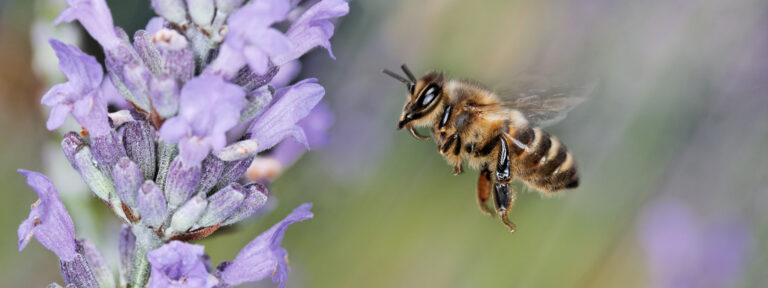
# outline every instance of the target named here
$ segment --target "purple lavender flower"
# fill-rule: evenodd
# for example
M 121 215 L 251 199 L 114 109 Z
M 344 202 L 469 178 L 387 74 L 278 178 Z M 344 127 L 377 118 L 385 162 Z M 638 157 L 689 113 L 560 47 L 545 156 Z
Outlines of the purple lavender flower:
M 207 75 L 203 75 L 188 82 L 181 90 L 179 115 L 166 121 L 159 133 L 166 141 L 179 143 L 180 154 L 186 159 L 193 162 L 201 162 L 211 150 L 220 150 L 226 146 L 226 131 L 235 126 L 239 119 L 239 112 L 245 105 L 245 93 L 239 86 L 225 82 L 219 77 Z
M 304 132 L 296 123 L 308 115 L 309 113 L 322 98 L 325 92 L 323 87 L 316 83 L 316 79 L 310 78 L 302 81 L 292 86 L 283 88 L 276 91 L 274 103 L 259 117 L 255 120 L 249 129 L 253 139 L 256 139 L 259 144 L 259 151 L 263 151 L 272 147 L 281 141 L 287 136 L 292 136 L 296 141 L 309 147 Z
M 327 50 L 331 58 L 335 59 L 331 49 L 329 40 L 333 35 L 334 27 L 330 19 L 336 18 L 346 15 L 349 10 L 348 2 L 341 0 L 322 0 L 311 7 L 294 22 L 286 33 L 292 44 L 292 49 L 281 54 L 273 59 L 275 64 L 281 65 L 298 58 L 311 49 L 317 46 L 321 46 Z
M 153 18 L 144 30 L 135 31 L 132 43 L 126 32 L 115 26 L 105 0 L 68 0 L 69 5 L 56 22 L 78 20 L 105 51 L 106 79 L 100 63 L 75 47 L 51 40 L 68 82 L 56 85 L 44 96 L 42 102 L 53 108 L 47 124 L 49 130 L 59 127 L 69 113 L 85 128 L 85 133 L 68 132 L 62 142 L 62 148 L 72 167 L 78 171 L 90 189 L 126 224 L 120 235 L 120 286 L 146 287 L 151 275 L 150 287 L 210 287 L 217 284 L 201 247 L 182 243 L 207 237 L 221 227 L 239 222 L 255 214 L 267 200 L 267 187 L 257 183 L 240 184 L 240 180 L 257 153 L 271 148 L 290 135 L 307 148 L 323 135 L 315 135 L 327 126 L 324 118 L 303 120 L 324 96 L 324 89 L 313 78 L 275 89 L 274 85 L 288 85 L 296 59 L 313 47 L 323 45 L 330 53 L 329 39 L 334 32 L 330 19 L 346 15 L 348 8 L 346 2 L 323 0 L 308 9 L 291 24 L 286 35 L 272 25 L 285 20 L 298 1 L 254 0 L 243 6 L 243 0 L 152 0 L 152 6 L 163 18 Z M 113 287 L 113 277 L 102 256 L 85 240 L 75 240 L 73 225 L 49 180 L 39 173 L 21 171 L 41 198 L 19 228 L 20 250 L 34 237 L 61 258 L 61 271 L 67 285 L 79 287 Z M 296 209 L 293 214 L 250 243 L 232 263 L 222 265 L 216 274 L 222 278 L 218 285 L 224 286 L 259 280 L 270 275 L 283 286 L 287 273 L 286 252 L 280 245 L 286 226 L 311 217 L 308 203 Z M 114 103 L 123 110 L 107 114 L 107 102 Z M 272 82 L 282 64 L 287 66 L 281 77 Z
M 219 282 L 208 271 L 204 262 L 204 247 L 200 245 L 193 245 L 178 241 L 172 241 L 146 254 L 151 265 L 152 277 L 148 287 L 152 288 L 173 287 L 183 287 L 194 288 L 203 287 L 207 288 L 212 287 Z
M 52 107 L 51 113 L 47 123 L 47 129 L 52 130 L 59 127 L 64 121 L 68 113 L 72 113 L 76 120 L 94 135 L 106 135 L 110 129 L 107 118 L 106 104 L 102 98 L 100 88 L 103 77 L 102 68 L 95 58 L 82 52 L 77 48 L 52 39 L 50 42 L 60 61 L 59 67 L 70 82 L 54 85 L 43 97 L 41 102 Z
M 257 237 L 242 249 L 231 263 L 226 262 L 218 267 L 221 281 L 229 285 L 236 285 L 247 282 L 258 281 L 271 275 L 274 283 L 280 282 L 279 287 L 284 287 L 288 273 L 287 256 L 287 252 L 280 246 L 285 232 L 290 224 L 312 218 L 313 214 L 310 211 L 312 204 L 303 204 L 295 209 L 290 215 Z
M 38 172 L 23 170 L 18 170 L 18 172 L 27 177 L 27 184 L 34 189 L 40 199 L 32 205 L 29 217 L 20 225 L 18 230 L 19 244 L 19 251 L 23 250 L 29 242 L 33 236 L 45 247 L 55 253 L 61 259 L 65 261 L 73 260 L 76 254 L 76 247 L 73 222 L 61 201 L 54 186 L 48 178 Z
M 284 20 L 290 8 L 289 1 L 252 1 L 233 13 L 227 20 L 229 31 L 221 47 L 218 58 L 211 64 L 209 72 L 219 73 L 226 78 L 232 78 L 242 66 L 247 64 L 251 70 L 257 74 L 265 74 L 269 65 L 269 58 L 278 55 L 291 48 L 289 40 L 283 33 L 271 27 L 274 23 Z

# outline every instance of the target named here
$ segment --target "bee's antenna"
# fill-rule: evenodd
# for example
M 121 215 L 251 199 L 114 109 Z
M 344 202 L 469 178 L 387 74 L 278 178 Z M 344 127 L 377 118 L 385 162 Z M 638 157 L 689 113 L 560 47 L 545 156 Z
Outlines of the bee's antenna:
M 415 83 L 417 80 L 406 65 L 407 64 L 403 64 L 402 63 L 401 68 L 411 81 Z
M 399 81 L 404 83 L 407 85 L 412 85 L 413 83 L 413 82 L 407 79 L 402 76 L 395 73 L 389 70 L 385 69 L 382 70 L 383 73 L 392 77 Z

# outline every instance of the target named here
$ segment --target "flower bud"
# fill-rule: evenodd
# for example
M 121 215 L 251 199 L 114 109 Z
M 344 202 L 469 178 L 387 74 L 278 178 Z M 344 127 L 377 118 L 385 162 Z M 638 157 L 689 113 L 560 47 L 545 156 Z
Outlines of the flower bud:
M 138 210 L 143 223 L 154 228 L 160 227 L 165 219 L 168 209 L 167 210 L 166 200 L 161 189 L 150 180 L 146 180 L 141 187 L 138 194 Z
M 196 189 L 195 194 L 207 194 L 215 185 L 218 181 L 223 171 L 225 162 L 210 153 L 202 162 L 202 169 L 200 181 Z
M 134 33 L 134 40 L 133 44 L 134 48 L 138 55 L 143 61 L 147 66 L 147 67 L 154 75 L 160 72 L 162 65 L 160 53 L 157 48 L 152 41 L 152 35 L 144 30 L 139 30 Z
M 171 219 L 170 228 L 178 232 L 184 232 L 191 228 L 200 218 L 205 211 L 208 203 L 205 199 L 199 196 L 197 196 L 192 198 L 179 208 L 174 214 Z
M 245 173 L 253 160 L 253 156 L 240 160 L 226 162 L 221 176 L 214 189 L 220 189 L 237 180 Z
M 84 181 L 94 193 L 96 196 L 105 201 L 109 201 L 109 195 L 115 193 L 115 189 L 111 180 L 101 171 L 97 165 L 97 162 L 93 156 L 90 147 L 86 146 L 80 146 L 80 148 L 75 155 L 75 163 Z
M 176 31 L 169 29 L 162 29 L 153 36 L 152 41 L 160 52 L 162 59 L 162 67 L 164 71 L 180 82 L 185 82 L 189 80 L 193 77 L 195 69 L 195 64 L 194 53 L 190 48 L 187 39 Z
M 91 135 L 91 146 L 95 159 L 98 161 L 99 167 L 106 176 L 111 177 L 112 175 L 112 169 L 121 157 L 127 156 L 123 146 L 119 142 L 114 132 L 110 131 L 109 133 L 98 136 Z
M 258 145 L 257 140 L 251 139 L 237 142 L 223 148 L 215 153 L 216 157 L 224 161 L 234 161 L 239 160 L 255 155 L 257 152 Z
M 60 261 L 60 270 L 65 283 L 72 284 L 76 287 L 98 288 L 100 287 L 86 258 L 80 254 L 76 254 L 73 260 L 69 261 Z
M 241 6 L 243 4 L 244 0 L 216 0 L 216 7 L 218 11 L 220 11 L 225 14 L 229 14 L 230 13 Z
M 230 225 L 245 219 L 251 216 L 267 203 L 268 196 L 267 198 L 268 191 L 264 185 L 257 183 L 253 183 L 243 186 L 245 198 L 240 206 L 222 225 Z
M 205 27 L 209 27 L 213 19 L 215 9 L 214 0 L 187 0 L 188 10 L 190 17 L 194 23 L 200 26 Z
M 241 185 L 236 183 L 233 183 L 218 191 L 210 197 L 208 199 L 208 206 L 203 214 L 197 222 L 197 225 L 204 227 L 212 226 L 220 223 L 236 212 L 243 203 L 245 196 L 241 191 L 245 191 Z
M 85 239 L 77 240 L 77 245 L 82 247 L 83 251 L 83 255 L 91 269 L 96 280 L 101 288 L 115 287 L 115 283 L 112 272 L 102 255 L 92 242 Z
M 154 130 L 148 122 L 140 120 L 138 121 L 133 121 L 125 124 L 123 131 L 123 141 L 127 155 L 141 170 L 144 179 L 155 179 L 156 161 L 155 156 L 156 150 L 154 140 Z
M 156 182 L 159 187 L 163 188 L 167 179 L 168 174 L 171 162 L 178 153 L 178 147 L 176 144 L 167 142 L 161 139 L 159 139 L 157 143 L 157 171 Z
M 133 208 L 137 207 L 137 195 L 140 187 L 144 180 L 142 173 L 138 166 L 127 157 L 122 157 L 115 167 L 114 170 L 114 181 L 117 194 L 121 201 L 128 206 Z
M 179 24 L 184 24 L 187 22 L 186 17 L 186 8 L 182 0 L 152 0 L 151 2 L 152 6 L 158 15 L 160 15 L 167 20 L 174 23 Z
M 149 83 L 152 77 L 152 74 L 146 66 L 144 66 L 137 58 L 137 61 L 132 61 L 123 67 L 123 81 L 126 88 L 130 91 L 134 98 L 134 104 L 148 112 L 151 111 L 149 97 Z
M 65 156 L 73 168 L 76 170 L 78 169 L 76 165 L 75 159 L 75 155 L 77 150 L 80 146 L 87 146 L 87 144 L 83 138 L 79 134 L 75 132 L 69 132 L 64 135 L 61 145 Z
M 168 201 L 169 206 L 173 208 L 177 207 L 187 200 L 195 190 L 199 182 L 201 174 L 201 168 L 200 163 L 189 163 L 182 158 L 184 157 L 176 156 L 170 166 L 165 187 L 165 191 Z
M 156 112 L 163 118 L 169 118 L 175 115 L 178 111 L 179 89 L 178 91 L 177 81 L 167 74 L 161 74 L 160 76 L 154 77 L 150 83 L 150 96 Z

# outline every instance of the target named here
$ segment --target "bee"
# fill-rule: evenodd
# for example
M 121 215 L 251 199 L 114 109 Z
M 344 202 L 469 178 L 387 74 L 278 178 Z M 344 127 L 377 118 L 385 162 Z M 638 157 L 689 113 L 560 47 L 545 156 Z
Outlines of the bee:
M 512 180 L 519 179 L 528 186 L 536 189 L 545 196 L 550 196 L 566 189 L 578 188 L 579 177 L 574 157 L 560 140 L 540 128 L 563 119 L 568 111 L 585 100 L 559 88 L 545 89 L 530 87 L 532 83 L 522 83 L 506 93 L 498 93 L 473 80 L 451 79 L 442 72 L 431 72 L 417 79 L 404 63 L 401 67 L 406 77 L 385 69 L 382 72 L 405 84 L 409 94 L 397 126 L 398 130 L 406 128 L 415 139 L 426 140 L 430 137 L 417 133 L 415 127 L 430 127 L 440 154 L 451 164 L 455 175 L 462 173 L 462 165 L 466 163 L 474 169 L 480 170 L 476 188 L 476 199 L 483 213 L 492 217 L 494 213 L 488 206 L 489 198 L 494 197 L 495 213 L 501 221 L 511 232 L 515 232 L 516 225 L 507 217 L 516 199 L 516 191 L 509 186 Z

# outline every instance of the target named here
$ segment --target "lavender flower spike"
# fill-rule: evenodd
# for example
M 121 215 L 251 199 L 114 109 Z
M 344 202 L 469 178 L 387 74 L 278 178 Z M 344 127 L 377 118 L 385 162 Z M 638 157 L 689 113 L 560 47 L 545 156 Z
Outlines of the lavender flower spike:
M 63 22 L 70 22 L 77 19 L 88 32 L 105 50 L 109 50 L 119 45 L 121 41 L 115 32 L 112 16 L 105 0 L 67 0 L 69 7 L 61 13 L 59 17 L 54 21 L 54 25 Z
M 239 122 L 240 112 L 246 103 L 245 93 L 239 86 L 224 82 L 220 77 L 209 75 L 204 75 L 192 79 L 181 89 L 179 113 L 176 117 L 168 119 L 160 129 L 160 136 L 168 142 L 179 142 L 180 155 L 191 162 L 200 163 L 208 154 L 212 150 L 216 151 L 226 146 L 226 131 L 233 127 Z
M 33 236 L 45 247 L 55 253 L 63 261 L 72 261 L 77 254 L 73 223 L 50 180 L 41 173 L 19 169 L 18 172 L 27 177 L 27 184 L 34 189 L 40 199 L 33 204 L 28 218 L 19 226 L 18 233 L 19 241 L 18 246 L 20 251 L 24 249 Z
M 40 102 L 52 107 L 51 113 L 46 125 L 49 130 L 55 129 L 62 125 L 68 113 L 72 112 L 75 119 L 91 133 L 95 135 L 104 135 L 110 132 L 107 115 L 106 104 L 101 98 L 100 87 L 103 77 L 103 70 L 95 58 L 80 51 L 77 47 L 65 44 L 51 38 L 50 43 L 60 61 L 59 66 L 63 73 L 70 81 L 55 85 L 44 95 Z
M 281 141 L 287 136 L 292 136 L 299 142 L 308 147 L 305 134 L 301 128 L 296 123 L 308 115 L 311 110 L 317 105 L 324 95 L 325 91 L 323 87 L 316 83 L 316 79 L 311 78 L 302 81 L 292 86 L 283 88 L 276 91 L 275 96 L 276 102 L 254 121 L 248 131 L 253 135 L 252 138 L 257 140 L 259 146 L 257 151 L 263 151 L 272 147 Z
M 296 59 L 311 49 L 317 46 L 322 46 L 327 50 L 331 58 L 335 59 L 331 49 L 329 40 L 332 36 L 334 32 L 334 27 L 330 19 L 341 17 L 345 15 L 349 12 L 349 7 L 348 3 L 342 0 L 322 0 L 311 7 L 294 22 L 286 33 L 292 44 L 293 48 L 287 52 L 276 57 L 273 60 L 276 65 L 282 65 L 288 62 Z
M 279 287 L 283 288 L 288 274 L 287 257 L 287 252 L 280 246 L 285 232 L 287 228 L 290 224 L 312 218 L 313 214 L 310 211 L 312 204 L 303 204 L 294 210 L 291 214 L 268 230 L 261 234 L 247 245 L 244 249 L 240 251 L 234 261 L 220 265 L 220 280 L 229 285 L 237 285 L 246 282 L 258 281 L 271 275 L 273 282 L 280 282 Z
M 204 247 L 200 245 L 195 245 L 177 241 L 172 241 L 146 254 L 151 265 L 151 280 L 148 286 L 150 288 L 180 287 L 191 288 L 206 287 L 204 288 L 212 287 L 218 283 L 217 279 L 208 273 L 204 260 Z

